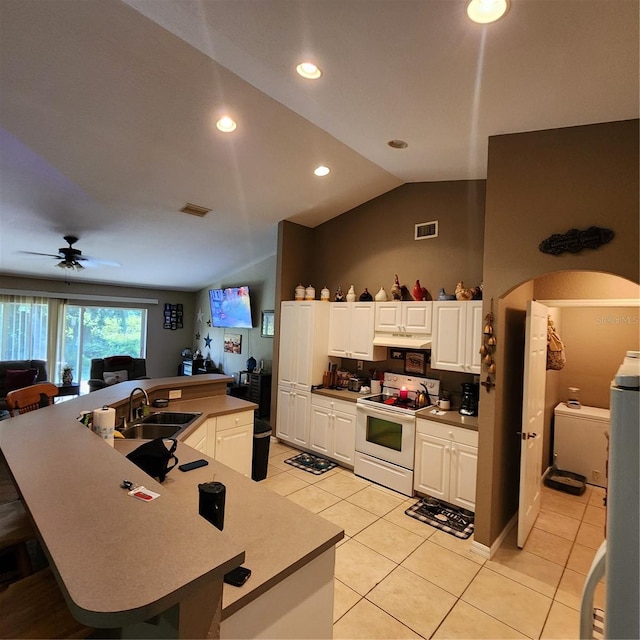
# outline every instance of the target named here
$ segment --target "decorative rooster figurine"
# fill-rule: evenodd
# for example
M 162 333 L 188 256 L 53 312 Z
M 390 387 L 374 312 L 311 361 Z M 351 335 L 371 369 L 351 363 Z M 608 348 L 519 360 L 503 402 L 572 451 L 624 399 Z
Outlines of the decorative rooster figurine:
M 474 294 L 474 289 L 468 289 L 464 288 L 464 283 L 461 281 L 457 283 L 455 291 L 456 298 L 458 301 L 471 300 Z
M 402 298 L 401 288 L 400 286 L 399 279 L 397 274 L 395 274 L 395 280 L 393 285 L 390 291 L 392 296 L 392 299 L 397 300 L 401 300 Z

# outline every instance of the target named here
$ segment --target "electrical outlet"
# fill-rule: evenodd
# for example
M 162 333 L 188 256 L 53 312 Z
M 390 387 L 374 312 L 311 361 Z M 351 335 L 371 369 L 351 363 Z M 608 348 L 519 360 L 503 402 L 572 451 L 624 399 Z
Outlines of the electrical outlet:
M 180 399 L 181 397 L 181 393 L 182 393 L 180 389 L 176 389 L 178 390 L 169 390 L 169 399 Z
M 592 470 L 592 480 L 597 481 L 601 480 L 601 472 L 598 470 Z
M 363 369 L 363 361 L 361 360 L 357 360 L 357 369 L 358 371 L 362 371 Z

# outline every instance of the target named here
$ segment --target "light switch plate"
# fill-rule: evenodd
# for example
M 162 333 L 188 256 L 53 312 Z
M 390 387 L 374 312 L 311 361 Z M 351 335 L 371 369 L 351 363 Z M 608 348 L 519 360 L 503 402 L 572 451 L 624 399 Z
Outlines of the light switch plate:
M 181 390 L 177 389 L 179 390 L 169 390 L 169 399 L 180 399 L 181 397 Z

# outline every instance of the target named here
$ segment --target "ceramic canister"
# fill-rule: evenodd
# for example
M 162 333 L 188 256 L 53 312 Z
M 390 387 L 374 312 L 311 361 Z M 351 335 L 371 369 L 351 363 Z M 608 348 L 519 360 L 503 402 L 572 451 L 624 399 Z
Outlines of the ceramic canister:
M 315 288 L 311 285 L 309 285 L 305 290 L 305 294 L 304 299 L 307 300 L 314 300 L 315 298 Z
M 295 289 L 295 299 L 296 301 L 300 301 L 304 300 L 305 294 L 305 287 L 300 283 Z

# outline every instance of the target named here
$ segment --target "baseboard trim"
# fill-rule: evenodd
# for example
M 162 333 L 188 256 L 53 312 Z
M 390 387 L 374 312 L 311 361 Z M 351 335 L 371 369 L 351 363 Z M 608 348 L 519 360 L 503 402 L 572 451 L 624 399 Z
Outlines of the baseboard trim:
M 471 545 L 471 551 L 488 560 L 492 558 L 495 554 L 507 536 L 516 524 L 517 522 L 517 513 L 514 514 L 501 533 L 491 546 L 491 548 L 474 540 Z

